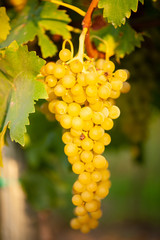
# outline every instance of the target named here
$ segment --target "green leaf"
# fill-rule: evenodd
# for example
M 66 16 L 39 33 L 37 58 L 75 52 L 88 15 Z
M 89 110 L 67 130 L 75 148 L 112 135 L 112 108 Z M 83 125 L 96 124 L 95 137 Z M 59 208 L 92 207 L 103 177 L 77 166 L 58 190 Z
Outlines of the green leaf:
M 51 57 L 57 52 L 57 48 L 55 44 L 53 44 L 53 43 L 46 34 L 41 31 L 39 31 L 38 34 L 38 44 L 41 48 L 41 51 L 44 58 Z
M 131 10 L 135 12 L 137 11 L 138 5 L 138 0 L 100 0 L 98 6 L 100 8 L 104 8 L 103 15 L 103 16 L 107 18 L 108 22 L 108 23 L 112 23 L 115 27 L 120 26 L 122 25 L 120 24 L 125 24 L 126 18 L 126 17 L 129 18 L 131 14 Z M 140 0 L 141 3 L 143 3 L 143 0 Z
M 33 40 L 38 35 L 38 43 L 40 47 L 42 52 L 42 56 L 45 58 L 50 57 L 56 54 L 57 48 L 55 44 L 48 37 L 46 32 L 48 31 L 52 34 L 58 34 L 66 38 L 71 38 L 70 32 L 67 28 L 67 25 L 70 21 L 70 19 L 64 10 L 59 10 L 55 4 L 48 2 L 42 2 L 38 5 L 38 1 L 29 1 L 28 5 L 18 14 L 17 14 L 15 19 L 12 20 L 11 25 L 12 29 L 8 37 L 4 42 L 0 44 L 0 48 L 3 48 L 9 45 L 12 41 L 16 40 L 18 44 L 23 44 Z
M 2 103 L 2 106 L 0 106 L 0 126 L 1 128 L 9 122 L 10 133 L 11 139 L 14 140 L 24 146 L 24 134 L 26 130 L 25 124 L 26 125 L 30 124 L 28 119 L 29 113 L 33 113 L 35 111 L 34 106 L 35 100 L 42 98 L 47 98 L 47 94 L 44 85 L 40 82 L 35 79 L 41 68 L 44 65 L 45 61 L 41 59 L 37 56 L 35 52 L 28 52 L 27 46 L 22 46 L 18 47 L 12 43 L 12 46 L 6 49 L 6 53 L 0 56 L 0 103 Z
M 0 42 L 4 41 L 4 39 L 5 41 L 8 35 L 10 30 L 10 26 L 9 21 L 10 20 L 6 13 L 6 11 L 5 7 L 0 7 Z
M 106 27 L 102 28 L 101 30 L 97 31 L 96 32 L 92 31 L 92 34 L 96 35 L 100 37 L 107 42 L 107 49 L 109 57 L 113 55 L 116 55 L 116 59 L 119 60 L 119 58 L 123 58 L 126 54 L 130 54 L 133 50 L 134 52 L 135 47 L 140 47 L 141 45 L 141 41 L 143 41 L 143 36 L 141 33 L 137 33 L 127 22 L 124 26 L 119 27 L 115 29 L 111 24 Z M 99 44 L 99 50 L 102 51 L 106 51 L 106 47 L 103 43 Z M 97 41 L 96 39 L 96 43 L 99 43 Z

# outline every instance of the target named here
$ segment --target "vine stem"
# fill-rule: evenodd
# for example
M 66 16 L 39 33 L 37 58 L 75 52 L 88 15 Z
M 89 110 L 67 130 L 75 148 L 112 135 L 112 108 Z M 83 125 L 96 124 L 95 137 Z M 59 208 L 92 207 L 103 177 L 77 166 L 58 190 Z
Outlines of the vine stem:
M 95 8 L 97 7 L 99 0 L 92 0 L 91 4 L 90 5 L 82 22 L 82 25 L 83 29 L 79 39 L 79 49 L 78 54 L 76 58 L 80 60 L 82 62 L 83 62 L 84 52 L 84 44 L 87 32 L 88 32 L 91 25 L 91 20 L 92 14 Z
M 82 22 L 83 29 L 84 28 L 85 28 L 89 29 L 91 25 L 91 20 L 92 14 L 95 8 L 97 7 L 99 0 L 92 0 L 91 4 L 90 5 L 84 18 Z

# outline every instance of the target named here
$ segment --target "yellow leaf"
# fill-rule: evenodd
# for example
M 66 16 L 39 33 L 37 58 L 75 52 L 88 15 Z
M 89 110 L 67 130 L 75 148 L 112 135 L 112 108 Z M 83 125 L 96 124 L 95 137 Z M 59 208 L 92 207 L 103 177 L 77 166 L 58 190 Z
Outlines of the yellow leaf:
M 7 37 L 11 28 L 10 27 L 9 22 L 10 20 L 6 13 L 6 11 L 5 7 L 1 7 L 0 10 L 0 42 L 4 41 L 4 39 L 5 41 Z
M 5 144 L 4 142 L 4 138 L 7 128 L 8 125 L 6 125 L 3 129 L 3 130 L 0 134 L 0 168 L 3 167 L 2 154 L 2 149 Z M 1 171 L 0 174 L 1 176 Z

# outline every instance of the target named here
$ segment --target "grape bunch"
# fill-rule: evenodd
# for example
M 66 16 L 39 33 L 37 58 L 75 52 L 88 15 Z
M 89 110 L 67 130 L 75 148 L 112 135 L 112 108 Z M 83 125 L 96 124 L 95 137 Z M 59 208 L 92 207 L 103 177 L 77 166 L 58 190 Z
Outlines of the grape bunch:
M 73 193 L 72 202 L 75 206 L 74 212 L 76 217 L 71 220 L 70 224 L 73 229 L 80 229 L 81 232 L 86 233 L 98 226 L 98 219 L 102 216 L 101 205 L 101 200 L 108 195 L 111 184 L 109 179 L 110 175 L 108 168 L 108 160 L 102 155 L 106 146 L 110 144 L 111 138 L 108 132 L 112 128 L 114 124 L 113 120 L 119 117 L 120 111 L 116 105 L 114 100 L 120 96 L 121 89 L 125 88 L 124 83 L 127 79 L 127 70 L 115 70 L 115 66 L 112 61 L 101 59 L 95 61 L 86 56 L 86 60 L 82 62 L 77 58 L 72 58 L 72 52 L 68 49 L 64 48 L 59 53 L 59 59 L 56 63 L 52 62 L 48 62 L 41 70 L 45 82 L 48 95 L 48 108 L 50 113 L 54 114 L 56 119 L 65 130 L 63 134 L 62 139 L 65 145 L 64 150 L 72 167 L 73 172 L 78 176 L 73 186 Z

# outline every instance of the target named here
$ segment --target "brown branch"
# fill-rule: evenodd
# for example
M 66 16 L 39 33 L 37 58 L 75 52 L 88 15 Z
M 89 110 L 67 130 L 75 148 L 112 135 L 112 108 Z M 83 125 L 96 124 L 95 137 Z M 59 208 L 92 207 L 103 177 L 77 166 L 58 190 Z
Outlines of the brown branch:
M 85 41 L 85 45 L 87 53 L 88 56 L 92 58 L 105 58 L 105 53 L 103 52 L 101 52 L 97 50 L 95 45 L 91 42 L 90 38 L 90 34 L 89 29 L 86 35 Z
M 92 0 L 91 4 L 90 5 L 84 18 L 82 23 L 83 29 L 86 28 L 88 29 L 88 31 L 85 38 L 85 46 L 88 56 L 92 58 L 105 58 L 105 54 L 101 52 L 100 53 L 92 43 L 90 39 L 90 35 L 89 28 L 90 28 L 92 24 L 91 20 L 92 16 L 92 14 L 95 8 L 97 7 L 99 0 Z
M 92 1 L 90 5 L 84 18 L 82 24 L 83 28 L 90 28 L 91 24 L 91 20 L 92 14 L 95 8 L 97 7 L 99 0 L 92 0 Z

